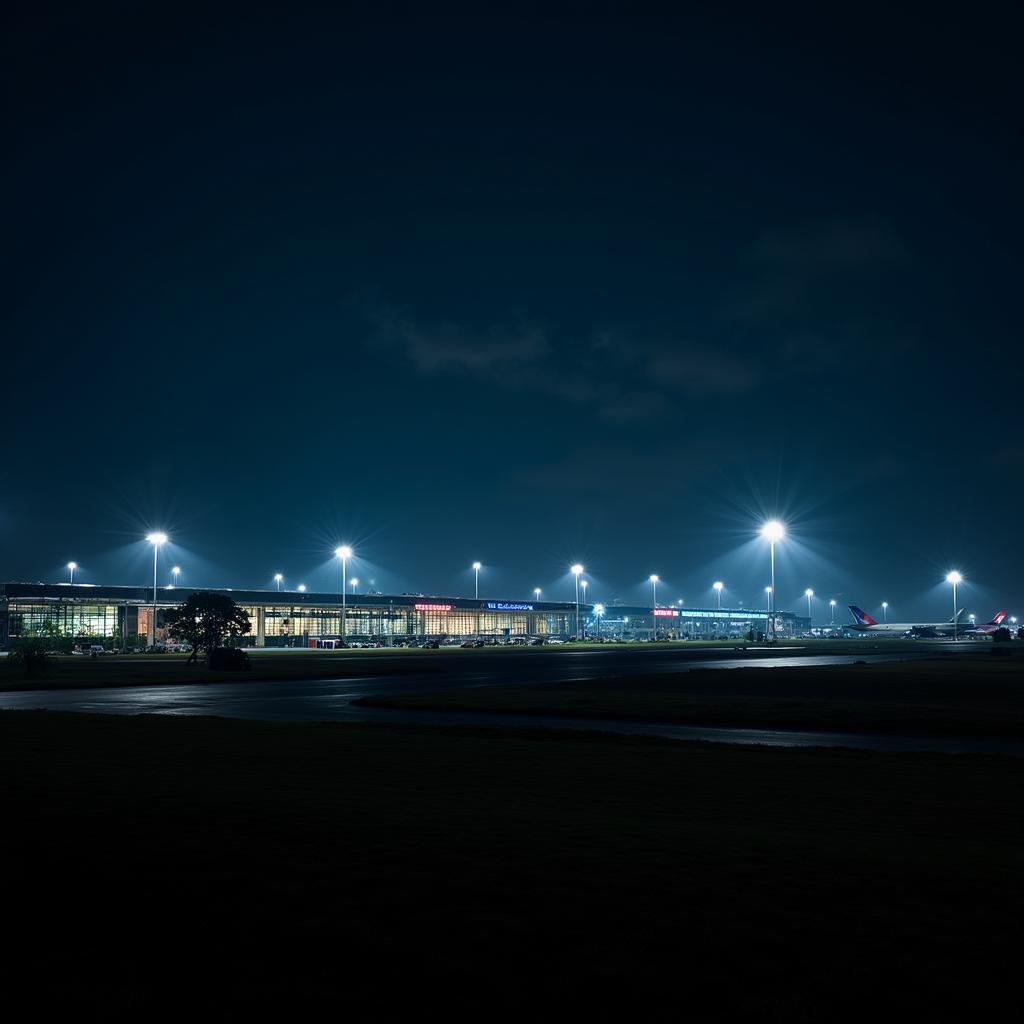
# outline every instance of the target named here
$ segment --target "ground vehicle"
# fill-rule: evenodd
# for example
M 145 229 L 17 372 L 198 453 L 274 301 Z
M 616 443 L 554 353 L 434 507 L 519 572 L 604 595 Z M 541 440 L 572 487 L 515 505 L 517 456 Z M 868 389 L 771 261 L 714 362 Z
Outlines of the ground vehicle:
M 549 637 L 546 642 L 549 644 L 564 644 L 566 641 L 561 638 L 557 637 Z
M 439 649 L 440 645 L 437 640 L 427 639 L 422 642 L 421 647 L 427 649 Z

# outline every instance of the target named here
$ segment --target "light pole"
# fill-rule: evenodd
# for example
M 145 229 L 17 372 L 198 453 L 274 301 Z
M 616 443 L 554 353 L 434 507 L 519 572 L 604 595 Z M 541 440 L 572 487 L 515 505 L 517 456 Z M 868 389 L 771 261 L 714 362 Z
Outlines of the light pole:
M 651 574 L 648 581 L 652 584 L 653 596 L 652 623 L 651 640 L 654 643 L 657 639 L 657 617 L 655 613 L 658 606 L 657 599 L 657 584 L 659 581 L 659 576 L 655 574 Z
M 814 590 L 808 587 L 805 591 L 805 597 L 807 598 L 808 608 L 809 627 L 810 627 L 812 618 L 812 601 L 814 594 Z
M 953 613 L 953 624 L 954 642 L 958 639 L 957 627 L 958 613 L 956 592 L 957 594 L 957 585 L 962 582 L 963 578 L 960 572 L 954 570 L 947 574 L 946 581 L 952 585 Z
M 356 595 L 359 582 L 359 578 L 353 578 L 351 581 L 352 591 L 353 595 Z
M 542 593 L 542 589 L 538 587 L 534 588 L 535 600 L 539 601 Z
M 574 564 L 570 569 L 575 578 L 575 590 L 576 612 L 575 632 L 578 640 L 580 637 L 580 574 L 584 571 L 584 567 L 580 564 Z
M 335 549 L 335 555 L 341 560 L 342 568 L 342 589 L 341 638 L 344 644 L 347 630 L 347 607 L 346 602 L 347 580 L 347 561 L 353 554 L 351 546 L 343 545 Z
M 73 585 L 74 581 L 74 573 L 77 567 L 77 562 L 72 561 L 67 564 L 67 568 L 70 573 L 70 584 Z
M 785 535 L 785 528 L 782 523 L 777 520 L 769 520 L 762 527 L 760 532 L 762 537 L 768 540 L 770 544 L 771 583 L 768 589 L 769 599 L 769 606 L 768 611 L 771 624 L 771 642 L 774 643 L 776 637 L 774 613 L 775 603 L 775 544 L 783 539 Z
M 881 606 L 883 611 L 883 623 L 887 623 L 887 614 L 888 602 L 883 601 Z
M 599 603 L 594 606 L 594 612 L 597 620 L 598 632 L 598 636 L 600 639 L 602 635 L 601 620 L 605 610 L 605 606 Z
M 279 593 L 281 590 L 281 586 L 283 579 L 283 574 L 278 573 L 274 575 L 274 580 L 276 584 L 277 590 Z
M 174 566 L 171 571 L 172 571 L 173 586 L 176 588 L 177 586 L 178 578 L 181 572 L 180 567 Z
M 836 603 L 835 599 L 830 599 L 830 624 L 834 626 L 834 619 Z
M 713 582 L 713 588 L 716 592 L 717 596 L 717 605 L 719 612 L 722 606 L 721 604 L 722 592 L 724 588 L 724 583 L 720 581 Z
M 478 560 L 472 564 L 475 576 L 475 599 L 479 600 L 479 575 L 482 565 Z
M 769 586 L 765 588 L 766 596 L 766 640 L 769 640 L 769 634 L 771 631 L 771 611 L 773 588 Z
M 168 537 L 165 532 L 158 531 L 147 535 L 146 540 L 153 545 L 153 604 L 152 617 L 149 629 L 149 638 L 150 644 L 155 643 L 155 638 L 157 607 L 157 572 L 158 554 L 160 547 L 168 541 Z
M 586 606 L 586 593 L 588 584 L 588 580 L 582 579 L 580 583 L 582 590 L 582 603 Z M 583 629 L 583 638 L 585 639 L 586 632 L 584 624 Z

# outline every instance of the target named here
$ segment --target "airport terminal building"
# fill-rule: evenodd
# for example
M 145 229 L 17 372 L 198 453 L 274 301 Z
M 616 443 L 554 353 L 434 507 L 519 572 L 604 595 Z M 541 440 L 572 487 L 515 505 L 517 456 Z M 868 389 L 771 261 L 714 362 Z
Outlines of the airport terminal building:
M 387 645 L 413 638 L 490 637 L 569 637 L 577 634 L 576 603 L 440 597 L 420 594 L 346 596 L 343 630 L 341 594 L 201 588 L 158 588 L 155 605 L 152 587 L 9 583 L 0 585 L 0 648 L 29 637 L 93 638 L 119 649 L 164 639 L 163 613 L 196 591 L 226 594 L 248 612 L 253 629 L 240 643 L 259 647 L 307 647 L 341 637 L 382 641 Z M 600 616 L 594 613 L 599 606 L 581 604 L 579 629 L 586 634 L 627 639 L 739 638 L 765 632 L 767 622 L 765 610 L 608 606 Z M 782 611 L 775 613 L 778 636 L 792 636 L 809 627 L 809 620 Z
M 742 639 L 767 632 L 768 614 L 765 609 L 693 608 L 682 606 L 613 606 L 605 607 L 602 615 L 597 616 L 588 608 L 587 633 L 627 639 Z M 789 611 L 775 610 L 775 633 L 779 637 L 796 636 L 810 628 L 810 619 Z
M 143 637 L 158 641 L 163 638 L 163 611 L 179 604 L 195 591 L 226 594 L 249 613 L 252 630 L 241 642 L 246 645 L 289 647 L 317 646 L 317 641 L 342 637 L 342 595 L 287 591 L 258 591 L 204 588 L 158 588 L 155 605 L 152 587 L 6 583 L 0 586 L 0 647 L 27 637 L 93 637 L 127 647 L 129 638 Z M 379 639 L 389 643 L 408 638 L 475 636 L 494 637 L 572 635 L 576 627 L 576 603 L 453 598 L 418 594 L 384 595 L 346 595 L 344 635 L 349 638 Z M 580 605 L 581 618 L 585 618 L 589 607 Z

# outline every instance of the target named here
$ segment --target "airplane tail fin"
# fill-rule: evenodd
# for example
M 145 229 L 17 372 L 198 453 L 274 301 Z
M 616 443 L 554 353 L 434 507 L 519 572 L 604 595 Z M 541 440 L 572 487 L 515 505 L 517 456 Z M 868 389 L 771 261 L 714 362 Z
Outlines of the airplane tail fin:
M 1008 614 L 1004 611 L 999 611 L 987 625 L 1000 626 Z
M 864 626 L 878 625 L 876 621 L 861 609 L 856 606 L 850 605 L 849 609 L 859 625 Z

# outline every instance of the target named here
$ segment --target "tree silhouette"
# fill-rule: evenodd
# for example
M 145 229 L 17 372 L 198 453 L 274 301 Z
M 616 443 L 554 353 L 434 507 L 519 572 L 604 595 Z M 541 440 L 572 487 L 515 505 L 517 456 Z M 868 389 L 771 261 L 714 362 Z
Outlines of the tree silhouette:
M 222 594 L 193 592 L 182 604 L 164 614 L 164 621 L 169 635 L 180 642 L 186 642 L 193 645 L 189 663 L 196 661 L 201 650 L 208 655 L 211 650 L 222 645 L 226 639 L 250 633 L 251 625 L 248 613 L 230 597 Z

